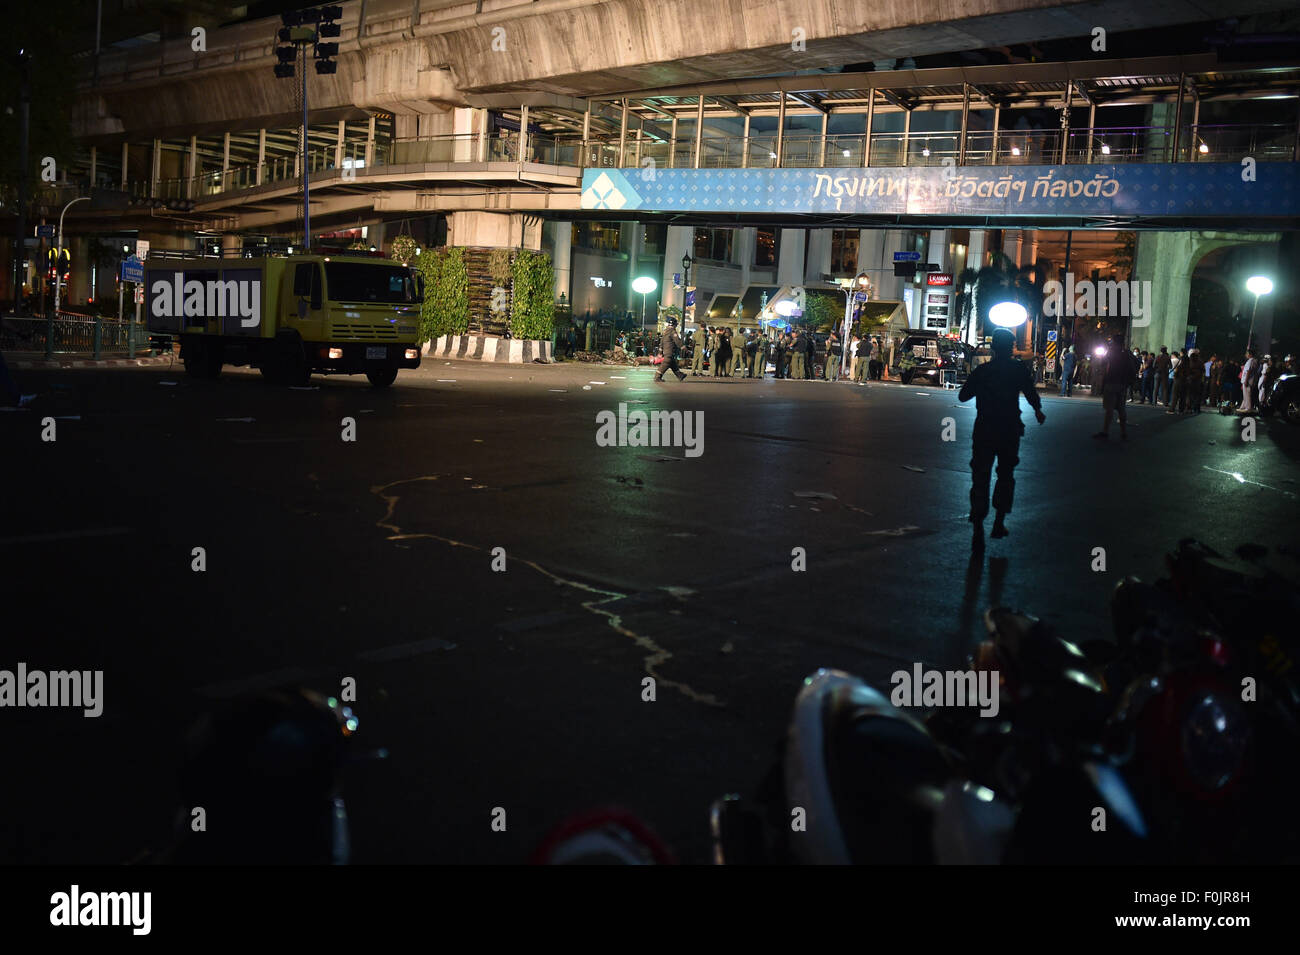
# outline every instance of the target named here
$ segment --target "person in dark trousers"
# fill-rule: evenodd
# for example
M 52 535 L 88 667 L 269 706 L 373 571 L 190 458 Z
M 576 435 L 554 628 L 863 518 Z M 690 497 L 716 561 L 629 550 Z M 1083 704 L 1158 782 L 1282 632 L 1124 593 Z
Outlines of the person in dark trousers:
M 1061 364 L 1060 397 L 1071 397 L 1074 373 L 1077 359 L 1073 346 L 1067 346 Z
M 1172 384 L 1169 374 L 1172 362 L 1167 346 L 1163 346 L 1155 359 L 1153 366 L 1155 382 L 1155 403 L 1169 405 L 1171 396 Z
M 1126 394 L 1136 377 L 1137 370 L 1131 354 L 1122 347 L 1122 340 L 1116 336 L 1094 370 L 1094 383 L 1099 383 L 1102 396 L 1104 416 L 1103 430 L 1093 435 L 1096 439 L 1107 440 L 1113 415 L 1118 417 L 1122 440 L 1127 440 Z
M 665 372 L 671 370 L 677 377 L 679 381 L 685 380 L 687 375 L 681 371 L 678 365 L 677 357 L 681 350 L 681 341 L 678 335 L 675 318 L 669 318 L 666 324 L 661 337 L 661 349 L 663 360 L 658 371 L 654 377 L 655 382 L 662 382 Z
M 970 520 L 973 525 L 972 549 L 982 548 L 984 541 L 983 522 L 988 513 L 990 480 L 995 458 L 997 463 L 997 483 L 993 490 L 992 501 L 996 514 L 991 536 L 997 539 L 1008 535 L 1004 517 L 1012 508 L 1014 489 L 1014 469 L 1018 462 L 1018 447 L 1025 428 L 1020 417 L 1019 397 L 1024 394 L 1041 426 L 1045 419 L 1030 366 L 1014 357 L 1014 334 L 1001 327 L 994 332 L 992 342 L 993 358 L 973 369 L 959 393 L 961 403 L 976 398 L 977 414 L 973 434 L 971 465 Z
M 774 352 L 776 369 L 775 376 L 778 380 L 785 377 L 784 370 L 784 364 L 787 348 L 786 338 L 783 334 L 777 333 Z

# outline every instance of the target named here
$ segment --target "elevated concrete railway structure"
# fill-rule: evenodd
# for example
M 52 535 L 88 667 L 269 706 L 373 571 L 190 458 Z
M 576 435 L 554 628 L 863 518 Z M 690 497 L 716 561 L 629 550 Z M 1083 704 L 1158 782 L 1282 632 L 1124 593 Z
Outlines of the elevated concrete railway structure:
M 308 169 L 316 234 L 366 227 L 375 245 L 398 220 L 437 220 L 437 240 L 457 245 L 549 247 L 569 282 L 568 231 L 575 222 L 601 223 L 615 231 L 637 221 L 669 227 L 653 256 L 665 291 L 695 226 L 783 226 L 780 271 L 743 267 L 741 281 L 798 282 L 817 275 L 814 232 L 861 228 L 863 250 L 885 247 L 884 229 L 971 229 L 967 258 L 985 254 L 981 230 L 996 228 L 1196 230 L 1223 242 L 1269 240 L 1300 222 L 1294 190 L 1300 154 L 1300 61 L 1237 65 L 1210 55 L 1179 56 L 930 69 L 884 69 L 904 57 L 1087 35 L 1097 25 L 1112 33 L 1209 20 L 1221 13 L 1212 4 L 969 0 L 952 9 L 892 0 L 872 4 L 822 0 L 704 5 L 668 0 L 364 0 L 344 3 L 337 74 L 309 76 Z M 195 52 L 188 38 L 104 53 L 81 85 L 69 155 L 58 157 L 69 183 L 37 198 L 49 212 L 90 184 L 131 197 L 127 212 L 75 205 L 68 216 L 71 232 L 136 232 L 159 247 L 236 249 L 251 235 L 290 243 L 302 237 L 297 83 L 272 78 L 278 20 L 259 20 L 208 31 L 205 51 Z M 948 189 L 939 175 L 990 195 L 1002 187 L 1102 189 L 1093 179 L 1123 180 L 1126 198 L 1171 189 L 1186 201 L 991 205 L 916 200 Z M 1257 189 L 1233 192 L 1225 187 L 1244 159 L 1258 165 Z M 1234 15 L 1289 9 L 1290 0 L 1243 0 Z M 821 203 L 823 187 L 856 191 L 848 205 Z M 871 72 L 841 72 L 844 63 L 876 62 Z M 1149 241 L 1137 259 L 1165 256 Z M 622 268 L 643 268 L 643 248 Z

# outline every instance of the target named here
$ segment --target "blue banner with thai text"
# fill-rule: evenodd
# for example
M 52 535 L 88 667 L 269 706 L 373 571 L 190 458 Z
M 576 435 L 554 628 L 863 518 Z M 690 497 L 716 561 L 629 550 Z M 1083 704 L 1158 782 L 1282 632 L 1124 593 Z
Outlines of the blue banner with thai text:
M 772 214 L 803 213 L 986 216 L 1115 216 L 1284 217 L 1300 215 L 1300 163 L 1260 163 L 1247 165 L 1208 163 L 973 167 L 718 169 L 585 169 L 580 207 L 586 210 L 654 210 Z

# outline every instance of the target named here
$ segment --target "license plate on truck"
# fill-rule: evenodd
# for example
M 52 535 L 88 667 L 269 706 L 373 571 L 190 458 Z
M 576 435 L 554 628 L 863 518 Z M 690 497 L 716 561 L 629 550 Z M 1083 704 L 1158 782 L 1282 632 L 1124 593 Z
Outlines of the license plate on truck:
M 382 360 L 387 358 L 387 350 L 386 346 L 375 346 L 366 348 L 366 360 Z

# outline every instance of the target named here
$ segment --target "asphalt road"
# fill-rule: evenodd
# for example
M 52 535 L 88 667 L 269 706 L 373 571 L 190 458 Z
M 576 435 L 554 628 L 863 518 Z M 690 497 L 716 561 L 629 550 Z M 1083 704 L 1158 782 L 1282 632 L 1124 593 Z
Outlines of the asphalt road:
M 179 367 L 18 372 L 22 388 L 43 394 L 34 410 L 0 413 L 4 458 L 4 667 L 104 669 L 104 716 L 35 709 L 4 710 L 0 859 L 21 862 L 120 862 L 165 842 L 176 806 L 175 764 L 186 726 L 203 708 L 250 690 L 296 681 L 332 693 L 349 676 L 358 684 L 359 746 L 388 748 L 391 757 L 354 768 L 347 781 L 356 862 L 519 862 L 567 814 L 612 803 L 636 810 L 689 862 L 706 859 L 708 801 L 726 791 L 750 791 L 770 762 L 800 679 L 818 666 L 843 667 L 883 686 L 897 668 L 959 666 L 977 637 L 984 609 L 1002 603 L 1037 613 L 1078 641 L 1107 635 L 1109 591 L 1123 575 L 1159 576 L 1163 554 L 1185 535 L 1227 550 L 1248 539 L 1272 547 L 1295 542 L 1300 430 L 1261 418 L 1256 442 L 1243 442 L 1236 418 L 1166 416 L 1161 409 L 1131 407 L 1130 441 L 1098 443 L 1099 401 L 1045 397 L 1046 425 L 1027 420 L 1010 535 L 972 560 L 966 519 L 971 408 L 943 390 L 876 384 L 696 379 L 655 385 L 650 369 L 567 364 L 504 366 L 434 360 L 378 393 L 361 379 L 315 378 L 309 391 L 269 386 L 249 371 L 228 371 L 217 382 L 188 381 Z M 596 415 L 619 406 L 703 413 L 703 451 L 598 446 Z M 43 416 L 56 417 L 56 441 L 41 441 Z M 645 676 L 657 678 L 657 701 L 641 701 Z M 191 570 L 193 547 L 206 548 L 207 571 Z M 506 809 L 507 831 L 489 827 L 494 807 Z M 505 548 L 506 571 L 492 571 L 493 548 Z M 792 570 L 793 549 L 804 548 L 807 571 Z M 356 441 L 342 441 L 343 419 L 354 418 Z M 1105 548 L 1106 571 L 1093 571 L 1096 547 Z

